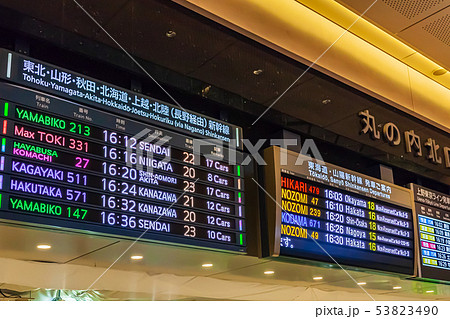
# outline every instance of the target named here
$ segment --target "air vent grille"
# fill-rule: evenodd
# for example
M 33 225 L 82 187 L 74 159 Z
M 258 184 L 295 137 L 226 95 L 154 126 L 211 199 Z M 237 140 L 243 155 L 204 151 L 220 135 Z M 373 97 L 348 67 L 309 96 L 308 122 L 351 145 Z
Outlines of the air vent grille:
M 446 0 L 381 0 L 386 4 L 407 18 L 411 19 L 425 12 L 435 6 L 440 4 Z
M 450 47 L 450 14 L 446 14 L 446 15 L 430 23 L 423 27 L 423 29 L 445 44 L 449 45 Z

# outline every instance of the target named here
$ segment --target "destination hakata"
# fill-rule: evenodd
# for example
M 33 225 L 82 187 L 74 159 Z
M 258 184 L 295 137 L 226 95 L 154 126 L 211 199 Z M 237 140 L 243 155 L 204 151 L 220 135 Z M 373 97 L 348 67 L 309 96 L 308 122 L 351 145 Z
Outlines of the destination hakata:
M 311 185 L 305 182 L 296 180 L 291 178 L 282 176 L 281 179 L 281 187 L 284 188 L 300 192 L 314 194 L 319 196 L 320 190 L 318 187 Z

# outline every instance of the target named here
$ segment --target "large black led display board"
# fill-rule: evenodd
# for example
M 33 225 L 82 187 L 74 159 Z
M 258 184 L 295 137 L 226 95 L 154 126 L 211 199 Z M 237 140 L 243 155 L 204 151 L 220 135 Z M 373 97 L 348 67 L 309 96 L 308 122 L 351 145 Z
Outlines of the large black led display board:
M 414 239 L 411 191 L 407 189 L 352 171 L 277 147 L 265 149 L 264 158 L 267 164 L 265 171 L 265 187 L 270 196 L 265 197 L 268 221 L 270 249 L 271 256 L 325 262 L 332 264 L 336 262 L 342 265 L 412 275 L 414 271 Z
M 240 165 L 243 155 L 239 152 L 241 128 L 98 81 L 67 70 L 6 51 L 2 51 L 0 63 L 4 82 L 0 82 L 0 191 L 1 197 L 0 220 L 48 228 L 56 227 L 68 230 L 134 238 L 240 252 L 246 252 L 243 170 Z
M 441 193 L 419 185 L 411 184 L 410 186 L 414 195 L 415 207 L 415 215 L 417 223 L 417 240 L 418 246 L 417 257 L 418 268 L 417 277 L 425 279 L 444 281 L 450 282 L 450 195 Z

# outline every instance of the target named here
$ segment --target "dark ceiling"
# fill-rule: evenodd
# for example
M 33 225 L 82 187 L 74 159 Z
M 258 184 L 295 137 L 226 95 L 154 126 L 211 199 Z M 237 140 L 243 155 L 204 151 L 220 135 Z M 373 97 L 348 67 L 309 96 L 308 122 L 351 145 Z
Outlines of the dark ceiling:
M 34 57 L 125 87 L 142 88 L 143 93 L 171 102 L 170 98 L 154 85 L 120 48 L 118 44 L 140 61 L 143 67 L 178 99 L 183 106 L 214 116 L 219 116 L 243 127 L 245 135 L 254 139 L 262 137 L 270 138 L 280 127 L 325 140 L 325 153 L 334 154 L 336 144 L 352 151 L 356 160 L 341 156 L 327 157 L 336 164 L 355 169 L 361 160 L 356 153 L 449 184 L 450 176 L 449 169 L 429 163 L 425 158 L 403 157 L 403 149 L 391 147 L 381 141 L 377 143 L 364 135 L 359 135 L 360 127 L 357 112 L 367 109 L 379 117 L 379 124 L 394 119 L 401 130 L 415 129 L 423 132 L 424 138 L 433 137 L 443 145 L 450 145 L 450 138 L 447 134 L 314 70 L 308 71 L 282 99 L 254 126 L 250 125 L 307 67 L 221 26 L 170 1 L 152 0 L 78 0 L 79 4 L 103 27 L 101 28 L 72 0 L 12 1 L 0 0 L 0 10 L 1 46 L 26 52 Z M 413 175 L 400 169 L 399 183 L 415 181 Z M 186 93 L 197 98 L 186 98 Z M 114 41 L 109 38 L 106 32 L 110 34 Z

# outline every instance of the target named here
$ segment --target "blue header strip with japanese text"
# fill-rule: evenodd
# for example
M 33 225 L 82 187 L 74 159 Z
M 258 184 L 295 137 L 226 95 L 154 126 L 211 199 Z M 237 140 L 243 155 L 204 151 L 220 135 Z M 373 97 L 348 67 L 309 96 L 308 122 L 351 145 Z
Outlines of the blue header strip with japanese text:
M 194 136 L 211 139 L 215 139 L 232 148 L 242 149 L 242 129 L 228 123 L 166 103 L 162 101 L 91 78 L 83 75 L 6 50 L 0 50 L 1 65 L 0 78 L 8 80 L 76 101 L 99 107 L 106 110 L 124 112 L 136 118 L 141 119 Z

